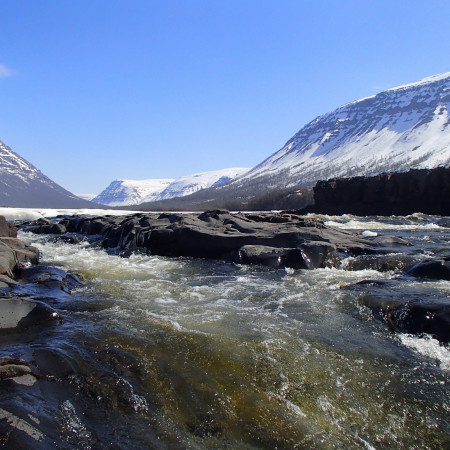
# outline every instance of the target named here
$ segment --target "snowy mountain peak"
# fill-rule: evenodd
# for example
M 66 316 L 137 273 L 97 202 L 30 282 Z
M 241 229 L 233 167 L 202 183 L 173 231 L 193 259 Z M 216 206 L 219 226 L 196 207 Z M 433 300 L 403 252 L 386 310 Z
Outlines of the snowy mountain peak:
M 383 172 L 408 170 L 412 168 L 431 168 L 450 165 L 450 72 L 420 80 L 416 82 L 396 87 L 357 101 L 346 104 L 331 112 L 318 117 L 306 125 L 286 143 L 284 147 L 243 176 L 235 180 L 232 184 L 263 183 L 267 186 L 285 187 L 312 184 L 321 179 L 362 175 L 373 175 Z M 285 182 L 280 186 L 280 178 Z
M 134 180 L 119 179 L 111 182 L 109 186 L 100 193 L 93 201 L 104 205 L 115 206 L 134 205 L 142 203 L 144 199 L 156 197 L 160 192 L 170 185 L 170 183 L 174 181 L 173 179 L 156 179 Z
M 248 168 L 231 168 L 215 171 L 205 172 L 187 175 L 174 179 L 120 180 L 115 180 L 100 194 L 92 200 L 98 203 L 111 206 L 120 206 L 133 205 L 177 197 L 182 197 L 212 186 L 217 186 L 223 184 L 248 171 Z

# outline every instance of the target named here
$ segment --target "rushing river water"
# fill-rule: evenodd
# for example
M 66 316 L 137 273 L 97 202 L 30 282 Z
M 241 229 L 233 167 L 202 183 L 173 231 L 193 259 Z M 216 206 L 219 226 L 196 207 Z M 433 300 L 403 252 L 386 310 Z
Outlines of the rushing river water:
M 358 306 L 355 293 L 341 287 L 361 280 L 394 278 L 409 262 L 449 252 L 450 219 L 416 215 L 403 218 L 322 217 L 326 222 L 342 228 L 359 230 L 367 235 L 396 235 L 411 241 L 406 261 L 403 253 L 386 255 L 388 267 L 375 260 L 346 259 L 339 268 L 293 271 L 234 265 L 213 261 L 137 255 L 122 259 L 86 243 L 73 245 L 55 241 L 54 237 L 21 233 L 20 238 L 41 248 L 43 261 L 82 275 L 87 286 L 55 304 L 65 321 L 47 332 L 45 343 L 34 342 L 34 349 L 53 357 L 57 365 L 55 383 L 63 383 L 54 406 L 41 406 L 41 416 L 59 414 L 60 428 L 52 439 L 62 448 L 188 448 L 192 449 L 309 448 L 448 448 L 450 444 L 449 348 L 426 336 L 420 337 L 391 332 L 365 308 Z M 408 280 L 408 288 L 420 290 L 420 295 L 450 297 L 450 281 L 425 282 Z

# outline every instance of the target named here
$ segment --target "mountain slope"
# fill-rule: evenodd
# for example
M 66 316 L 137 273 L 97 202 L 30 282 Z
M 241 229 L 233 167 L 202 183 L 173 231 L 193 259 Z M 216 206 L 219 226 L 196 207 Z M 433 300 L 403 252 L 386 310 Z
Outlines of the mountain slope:
M 450 165 L 450 120 L 449 116 L 450 98 L 450 72 L 430 77 L 419 81 L 387 90 L 376 95 L 346 104 L 332 112 L 322 115 L 306 125 L 278 151 L 243 176 L 233 181 L 231 185 L 246 190 L 251 186 L 262 185 L 279 188 L 300 185 L 311 185 L 320 179 L 361 175 L 368 176 L 390 171 L 404 171 L 414 168 L 431 168 Z
M 183 176 L 175 180 L 167 179 L 127 180 L 115 180 L 100 194 L 92 200 L 95 202 L 111 206 L 139 205 L 145 202 L 151 202 L 186 196 L 212 186 L 218 186 L 229 181 L 235 177 L 244 173 L 250 169 L 247 168 L 232 168 L 206 172 Z
M 12 150 L 2 142 L 0 140 L 0 205 L 14 207 L 69 208 L 86 208 L 99 207 L 92 203 L 81 199 L 58 185 L 46 176 L 35 167 Z

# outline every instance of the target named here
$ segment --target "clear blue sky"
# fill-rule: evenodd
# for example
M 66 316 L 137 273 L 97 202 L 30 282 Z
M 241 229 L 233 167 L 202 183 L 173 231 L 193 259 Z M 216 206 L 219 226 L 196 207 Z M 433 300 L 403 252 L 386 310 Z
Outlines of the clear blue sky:
M 450 1 L 360 0 L 298 1 L 276 0 L 0 0 L 0 139 L 59 184 L 74 193 L 98 193 L 115 179 L 175 178 L 185 174 L 231 167 L 252 167 L 276 151 L 307 122 L 347 102 L 370 95 L 391 87 L 450 70 Z

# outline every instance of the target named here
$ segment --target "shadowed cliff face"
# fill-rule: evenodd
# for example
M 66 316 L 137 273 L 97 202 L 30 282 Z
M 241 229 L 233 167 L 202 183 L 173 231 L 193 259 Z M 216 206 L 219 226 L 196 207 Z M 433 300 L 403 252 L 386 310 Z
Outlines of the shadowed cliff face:
M 383 215 L 404 215 L 419 212 L 438 215 L 450 215 L 450 168 L 439 168 L 431 170 L 412 170 L 408 172 L 383 174 L 373 177 L 358 177 L 347 179 L 334 179 L 318 182 L 314 188 L 315 212 L 330 214 Z

